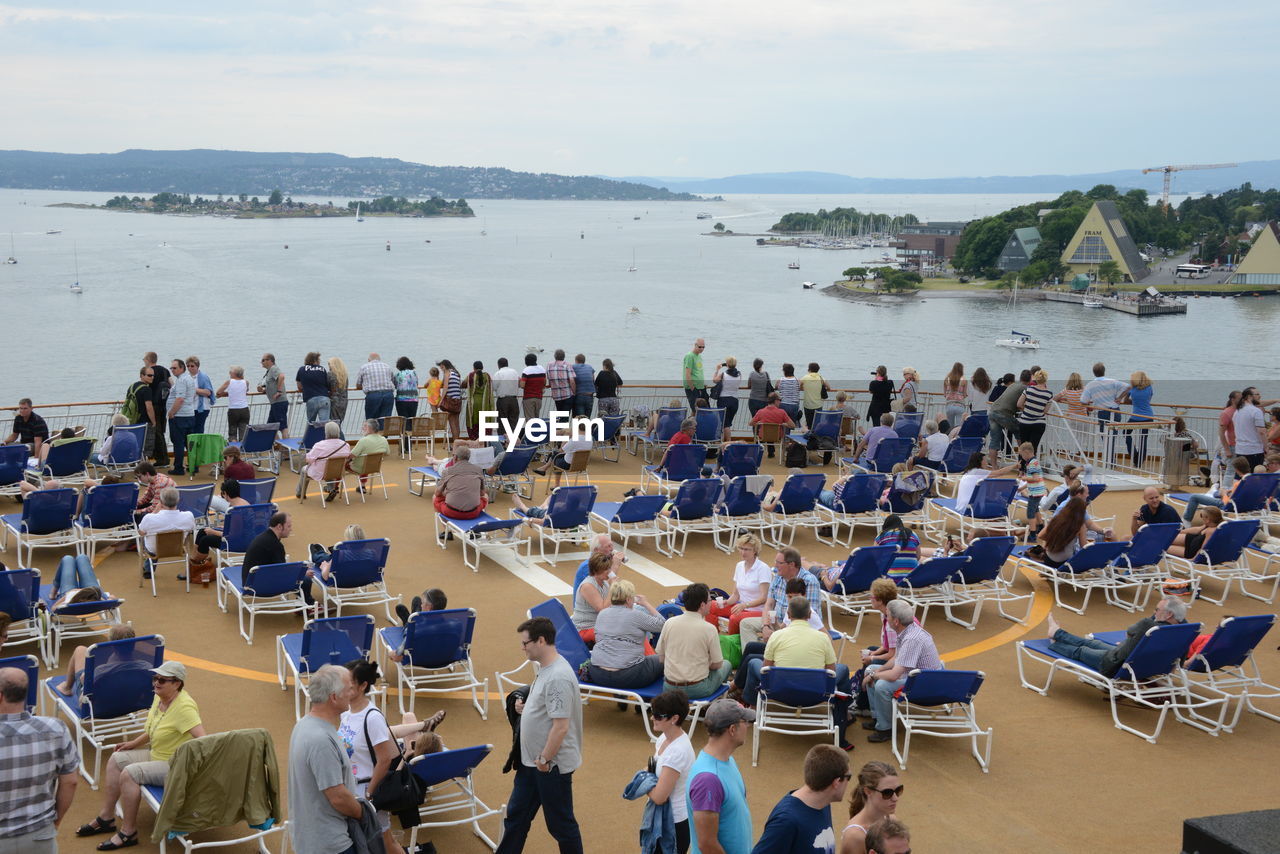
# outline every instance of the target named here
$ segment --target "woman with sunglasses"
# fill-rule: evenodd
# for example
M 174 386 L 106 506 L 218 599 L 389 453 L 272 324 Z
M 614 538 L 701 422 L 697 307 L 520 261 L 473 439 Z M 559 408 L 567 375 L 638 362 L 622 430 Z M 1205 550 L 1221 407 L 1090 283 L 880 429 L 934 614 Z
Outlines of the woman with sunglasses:
M 169 762 L 179 747 L 188 741 L 206 735 L 197 705 L 185 689 L 186 667 L 178 661 L 167 661 L 152 670 L 152 681 L 155 697 L 146 718 L 142 734 L 117 746 L 107 765 L 102 806 L 97 817 L 77 830 L 76 835 L 80 837 L 111 833 L 110 839 L 98 845 L 96 850 L 111 851 L 138 845 L 137 818 L 143 785 L 164 785 L 169 769 Z M 114 819 L 117 800 L 121 805 L 122 819 L 118 829 Z
M 877 821 L 895 815 L 897 805 L 903 790 L 897 770 L 885 762 L 872 761 L 865 764 L 857 775 L 857 785 L 852 791 L 850 797 L 850 820 L 843 830 L 837 854 L 867 854 L 865 841 L 868 828 Z
M 688 698 L 682 690 L 663 692 L 650 705 L 653 729 L 659 736 L 650 768 L 658 775 L 658 782 L 648 793 L 649 800 L 658 805 L 670 802 L 676 835 L 676 854 L 686 854 L 690 846 L 690 828 L 687 794 L 688 774 L 695 760 L 695 752 L 683 725 L 690 711 Z

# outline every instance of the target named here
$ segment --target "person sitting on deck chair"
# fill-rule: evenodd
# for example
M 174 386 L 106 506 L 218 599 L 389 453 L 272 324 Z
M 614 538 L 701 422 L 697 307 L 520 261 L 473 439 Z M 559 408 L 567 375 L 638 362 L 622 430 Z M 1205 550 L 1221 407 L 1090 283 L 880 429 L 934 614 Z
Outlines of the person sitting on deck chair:
M 1074 635 L 1061 628 L 1051 613 L 1048 617 L 1048 637 L 1051 642 L 1049 648 L 1054 653 L 1079 662 L 1097 671 L 1104 676 L 1111 677 L 1117 673 L 1123 663 L 1144 635 L 1153 627 L 1160 624 L 1180 624 L 1186 622 L 1187 603 L 1175 597 L 1166 597 L 1157 604 L 1154 614 L 1137 621 L 1126 630 L 1126 639 L 1119 644 Z

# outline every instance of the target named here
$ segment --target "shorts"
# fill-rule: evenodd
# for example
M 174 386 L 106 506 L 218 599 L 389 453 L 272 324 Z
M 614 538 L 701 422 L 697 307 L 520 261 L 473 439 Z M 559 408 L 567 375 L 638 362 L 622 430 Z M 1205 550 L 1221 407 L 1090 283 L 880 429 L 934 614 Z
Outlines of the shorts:
M 1039 512 L 1040 506 L 1043 496 L 1031 496 L 1027 498 L 1027 512 L 1026 519 L 1033 520 Z
M 133 780 L 141 785 L 154 785 L 163 786 L 169 771 L 169 762 L 162 760 L 152 760 L 151 751 L 146 749 L 117 751 L 111 759 L 117 766 L 126 771 Z

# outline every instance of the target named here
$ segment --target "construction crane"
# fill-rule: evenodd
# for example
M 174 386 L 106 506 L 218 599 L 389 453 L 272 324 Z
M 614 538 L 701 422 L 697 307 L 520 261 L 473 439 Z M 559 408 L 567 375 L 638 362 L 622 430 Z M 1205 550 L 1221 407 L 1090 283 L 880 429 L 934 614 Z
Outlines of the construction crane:
M 1163 172 L 1163 186 L 1161 198 L 1162 211 L 1167 211 L 1172 177 L 1173 172 L 1227 168 L 1239 166 L 1235 163 L 1222 163 L 1217 164 L 1168 165 L 1160 167 L 1146 168 L 1142 170 L 1143 175 L 1154 172 Z

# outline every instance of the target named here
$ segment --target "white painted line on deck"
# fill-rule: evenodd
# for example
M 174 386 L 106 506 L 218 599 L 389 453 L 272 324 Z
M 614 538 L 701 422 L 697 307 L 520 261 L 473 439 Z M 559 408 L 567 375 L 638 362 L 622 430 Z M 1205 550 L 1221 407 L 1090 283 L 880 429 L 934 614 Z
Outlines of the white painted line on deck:
M 561 580 L 550 572 L 522 559 L 513 548 L 487 549 L 484 556 L 490 558 L 496 563 L 521 580 L 533 587 L 544 595 L 552 597 L 570 595 L 574 592 L 569 584 Z
M 669 570 L 664 566 L 634 552 L 628 552 L 624 568 L 635 572 L 664 587 L 681 588 L 688 586 L 691 581 L 680 575 Z M 548 562 L 558 562 L 571 561 L 578 564 L 589 556 L 589 552 L 560 553 L 558 558 L 553 555 L 548 557 Z

